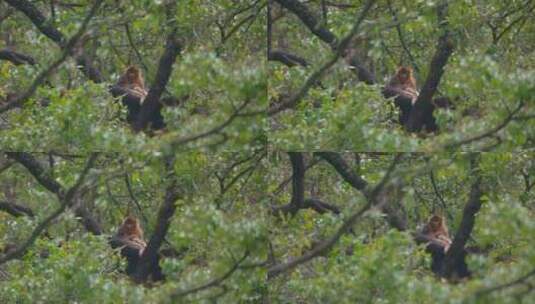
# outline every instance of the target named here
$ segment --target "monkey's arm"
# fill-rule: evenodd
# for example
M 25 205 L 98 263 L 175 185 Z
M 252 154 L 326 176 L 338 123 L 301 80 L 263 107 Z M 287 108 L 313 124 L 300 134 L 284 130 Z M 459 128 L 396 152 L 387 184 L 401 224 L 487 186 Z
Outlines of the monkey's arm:
M 121 255 L 125 257 L 130 261 L 130 259 L 135 259 L 139 258 L 140 254 L 145 249 L 142 243 L 119 237 L 120 236 L 115 236 L 110 239 L 109 243 L 113 249 L 121 248 Z

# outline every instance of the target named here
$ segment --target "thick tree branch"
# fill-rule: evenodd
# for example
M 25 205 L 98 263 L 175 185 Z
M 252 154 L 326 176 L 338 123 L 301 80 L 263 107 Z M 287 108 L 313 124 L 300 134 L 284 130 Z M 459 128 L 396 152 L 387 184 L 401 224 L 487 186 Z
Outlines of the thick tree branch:
M 429 70 L 427 78 L 417 99 L 407 121 L 406 126 L 407 130 L 411 132 L 419 132 L 425 124 L 425 118 L 431 116 L 434 109 L 432 102 L 432 98 L 436 91 L 444 72 L 444 68 L 449 58 L 453 51 L 454 45 L 448 28 L 447 13 L 448 6 L 447 1 L 444 1 L 437 6 L 437 12 L 439 27 L 442 33 L 438 40 L 436 50 L 429 67 Z
M 304 198 L 305 194 L 304 182 L 305 174 L 307 168 L 304 161 L 304 157 L 302 152 L 288 152 L 292 166 L 292 174 L 291 178 L 292 184 L 292 197 L 290 203 L 279 207 L 274 207 L 272 211 L 274 214 L 281 213 L 285 214 L 289 213 L 294 216 L 300 209 L 311 209 L 321 214 L 327 212 L 331 212 L 335 214 L 339 214 L 340 210 L 339 208 L 315 198 Z
M 481 184 L 482 178 L 478 166 L 479 154 L 471 154 L 472 175 L 476 178 L 472 184 L 468 202 L 464 208 L 461 222 L 459 227 L 455 234 L 453 241 L 445 257 L 442 272 L 442 276 L 450 279 L 458 277 L 464 277 L 465 275 L 457 271 L 457 265 L 464 263 L 466 252 L 465 247 L 475 224 L 475 218 L 482 205 L 482 195 Z
M 270 51 L 268 54 L 268 60 L 271 61 L 277 61 L 282 63 L 289 67 L 292 67 L 298 65 L 305 67 L 309 66 L 308 65 L 308 62 L 303 58 L 296 55 L 285 52 L 278 50 L 274 51 Z
M 304 200 L 303 204 L 303 208 L 308 208 L 313 210 L 321 214 L 328 212 L 330 212 L 334 214 L 340 214 L 341 210 L 336 206 L 325 202 L 319 199 L 313 198 L 308 198 Z
M 300 264 L 304 263 L 314 258 L 325 254 L 331 250 L 333 246 L 337 243 L 341 236 L 350 231 L 350 230 L 361 216 L 373 206 L 377 206 L 382 208 L 381 204 L 388 204 L 388 201 L 384 195 L 381 199 L 381 194 L 385 188 L 390 182 L 392 173 L 399 161 L 401 154 L 398 154 L 391 164 L 380 182 L 370 191 L 369 190 L 370 195 L 366 197 L 367 201 L 365 205 L 346 219 L 338 230 L 330 237 L 317 245 L 311 250 L 298 257 L 292 258 L 285 262 L 271 266 L 268 270 L 268 279 L 271 279 L 281 274 L 291 270 Z
M 312 33 L 331 46 L 333 49 L 337 47 L 338 38 L 328 29 L 324 27 L 320 21 L 312 14 L 306 5 L 297 0 L 274 0 L 282 6 L 290 11 L 295 14 Z
M 332 152 L 317 152 L 315 154 L 327 161 L 340 175 L 347 182 L 357 190 L 363 191 L 366 187 L 368 185 L 366 181 L 352 171 L 351 169 L 340 154 Z
M 30 56 L 10 50 L 6 49 L 2 49 L 4 50 L 0 50 L 0 60 L 6 60 L 11 62 L 16 65 L 27 64 L 33 65 L 36 63 L 35 59 Z
M 166 160 L 167 179 L 169 183 L 166 189 L 166 192 L 164 200 L 161 205 L 159 210 L 155 229 L 140 259 L 133 276 L 134 280 L 138 282 L 145 282 L 152 273 L 154 281 L 163 279 L 163 275 L 159 266 L 159 262 L 158 251 L 163 242 L 169 228 L 171 219 L 176 209 L 175 201 L 183 195 L 177 184 L 177 178 L 173 168 L 174 162 L 174 158 L 169 156 Z
M 0 201 L 0 210 L 8 213 L 15 217 L 26 216 L 34 217 L 34 213 L 33 213 L 32 209 L 28 208 L 28 207 L 13 203 L 5 201 Z
M 172 67 L 177 57 L 180 53 L 183 47 L 177 36 L 178 26 L 174 14 L 176 4 L 172 0 L 167 7 L 168 13 L 168 22 L 170 25 L 170 33 L 168 34 L 164 52 L 159 61 L 158 67 L 155 78 L 152 84 L 145 100 L 141 106 L 139 114 L 134 125 L 134 130 L 139 131 L 144 130 L 153 116 L 161 111 L 162 105 L 160 98 L 165 89 L 172 71 Z
M 381 188 L 383 192 L 374 194 L 373 195 L 379 201 L 385 200 L 385 203 L 380 204 L 382 210 L 387 216 L 387 220 L 390 225 L 401 231 L 407 230 L 407 219 L 401 204 L 403 183 L 402 182 L 398 182 Z M 327 161 L 343 178 L 347 182 L 354 188 L 362 192 L 365 196 L 369 194 L 365 191 L 368 183 L 358 175 L 352 171 L 341 155 L 333 152 L 317 152 L 316 154 Z M 397 155 L 395 159 L 399 159 L 400 155 Z
M 291 213 L 294 215 L 303 206 L 304 196 L 304 186 L 305 166 L 304 157 L 301 152 L 288 152 L 292 166 L 293 177 L 292 180 L 292 198 L 290 204 L 292 207 Z

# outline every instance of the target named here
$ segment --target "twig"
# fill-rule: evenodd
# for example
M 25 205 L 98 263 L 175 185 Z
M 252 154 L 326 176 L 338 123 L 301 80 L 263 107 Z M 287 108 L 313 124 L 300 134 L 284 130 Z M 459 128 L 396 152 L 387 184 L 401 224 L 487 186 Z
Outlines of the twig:
M 181 291 L 177 291 L 171 294 L 171 298 L 176 298 L 183 297 L 187 295 L 220 285 L 223 281 L 230 277 L 235 271 L 239 269 L 240 264 L 248 257 L 250 251 L 246 251 L 242 258 L 241 258 L 225 273 L 221 276 L 214 279 L 202 285 L 195 288 L 190 289 Z

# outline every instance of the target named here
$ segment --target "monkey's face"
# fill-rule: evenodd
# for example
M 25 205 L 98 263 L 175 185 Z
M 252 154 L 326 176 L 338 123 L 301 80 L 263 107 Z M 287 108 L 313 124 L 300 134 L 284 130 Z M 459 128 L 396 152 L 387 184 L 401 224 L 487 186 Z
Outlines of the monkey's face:
M 398 72 L 398 78 L 400 82 L 404 83 L 408 81 L 410 79 L 411 75 L 411 71 L 407 68 L 403 67 L 404 68 L 400 68 Z
M 137 221 L 135 219 L 131 218 L 127 218 L 124 223 L 123 226 L 126 230 L 131 231 L 136 229 L 137 225 Z
M 133 82 L 137 80 L 138 76 L 137 72 L 134 70 L 129 70 L 127 73 L 127 77 L 129 81 L 129 82 Z
M 438 216 L 434 216 L 430 219 L 429 223 L 432 230 L 435 231 L 439 229 L 442 225 L 442 219 Z

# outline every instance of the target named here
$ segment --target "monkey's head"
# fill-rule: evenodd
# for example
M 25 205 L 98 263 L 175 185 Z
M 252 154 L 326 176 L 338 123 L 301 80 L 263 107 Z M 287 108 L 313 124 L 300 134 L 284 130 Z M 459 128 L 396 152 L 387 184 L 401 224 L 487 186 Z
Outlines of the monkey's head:
M 405 83 L 409 81 L 412 77 L 412 72 L 413 72 L 411 67 L 407 67 L 403 66 L 398 69 L 397 74 L 398 79 L 401 83 Z
M 140 78 L 141 76 L 140 70 L 136 67 L 135 66 L 131 66 L 127 68 L 126 73 L 127 77 L 130 82 L 133 82 Z
M 131 216 L 127 216 L 124 220 L 119 229 L 118 234 L 121 235 L 138 235 L 142 233 L 141 230 L 142 232 L 139 222 L 135 217 Z
M 442 216 L 438 215 L 434 215 L 430 218 L 429 223 L 429 227 L 430 227 L 432 231 L 436 231 L 442 228 L 444 223 L 444 220 Z

